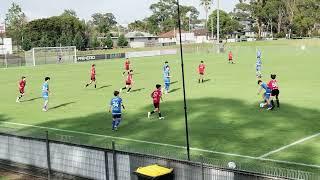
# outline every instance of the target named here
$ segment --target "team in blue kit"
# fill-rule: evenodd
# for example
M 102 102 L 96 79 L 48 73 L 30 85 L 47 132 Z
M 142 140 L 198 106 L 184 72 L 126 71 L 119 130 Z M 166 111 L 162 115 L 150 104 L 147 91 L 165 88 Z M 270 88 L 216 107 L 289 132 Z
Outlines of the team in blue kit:
M 273 107 L 270 101 L 271 99 L 271 90 L 266 83 L 261 80 L 258 80 L 258 84 L 260 87 L 258 92 L 258 96 L 263 90 L 265 91 L 263 95 L 264 103 L 265 103 L 264 106 L 266 106 L 267 104 L 268 110 L 272 110 Z
M 45 81 L 42 86 L 42 96 L 44 100 L 44 105 L 42 110 L 44 111 L 48 111 L 49 94 L 50 91 L 49 90 L 49 85 L 50 77 L 45 77 Z
M 257 53 L 256 68 L 256 74 L 257 78 L 262 78 L 262 73 L 261 72 L 262 66 L 262 62 L 261 58 L 262 54 L 260 50 L 259 49 Z
M 111 99 L 109 111 L 110 112 L 112 113 L 112 120 L 113 118 L 112 125 L 112 129 L 113 131 L 117 130 L 121 122 L 122 118 L 122 108 L 125 109 L 124 105 L 122 104 L 122 100 L 119 96 L 119 91 L 114 91 L 114 98 Z

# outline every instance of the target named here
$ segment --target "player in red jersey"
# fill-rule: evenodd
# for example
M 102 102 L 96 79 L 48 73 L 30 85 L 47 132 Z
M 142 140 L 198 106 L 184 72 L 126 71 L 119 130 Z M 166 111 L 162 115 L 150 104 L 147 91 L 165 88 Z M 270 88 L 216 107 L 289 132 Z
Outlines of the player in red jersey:
M 126 58 L 124 66 L 125 72 L 124 70 L 123 75 L 125 75 L 125 73 L 129 72 L 130 68 L 130 62 L 129 58 Z
M 86 84 L 85 88 L 86 87 L 87 87 L 93 83 L 94 83 L 95 89 L 96 87 L 96 73 L 95 64 L 92 64 L 91 71 L 91 76 L 90 80 L 91 78 L 90 83 Z
M 160 100 L 162 100 L 162 98 L 161 85 L 159 84 L 156 85 L 156 90 L 153 91 L 151 95 L 151 97 L 153 100 L 153 104 L 155 109 L 153 111 L 149 112 L 148 113 L 148 118 L 150 118 L 150 116 L 156 112 L 158 112 L 159 118 L 161 120 L 165 118 L 163 117 L 162 116 L 160 110 Z
M 124 86 L 121 90 L 120 88 L 120 92 L 121 92 L 126 89 L 128 88 L 127 93 L 131 93 L 130 92 L 132 88 L 133 82 L 134 84 L 133 77 L 133 70 L 130 70 L 128 73 L 127 77 L 125 81 L 125 85 L 126 83 L 125 88 Z
M 21 98 L 24 96 L 25 92 L 26 81 L 26 77 L 24 76 L 22 76 L 22 77 L 18 84 L 19 91 L 19 95 L 16 100 L 17 103 L 19 103 Z
M 276 74 L 271 74 L 271 79 L 268 84 L 268 86 L 271 90 L 271 103 L 273 106 L 274 107 L 273 97 L 277 98 L 276 99 L 278 109 L 280 107 L 279 96 L 280 90 L 279 92 L 279 87 L 278 83 L 276 79 Z
M 205 67 L 204 61 L 201 61 L 198 67 L 199 78 L 198 82 L 200 83 L 200 82 L 204 83 L 204 77 L 205 71 L 206 65 Z
M 232 51 L 229 51 L 228 58 L 229 61 L 228 62 L 232 64 L 234 64 Z

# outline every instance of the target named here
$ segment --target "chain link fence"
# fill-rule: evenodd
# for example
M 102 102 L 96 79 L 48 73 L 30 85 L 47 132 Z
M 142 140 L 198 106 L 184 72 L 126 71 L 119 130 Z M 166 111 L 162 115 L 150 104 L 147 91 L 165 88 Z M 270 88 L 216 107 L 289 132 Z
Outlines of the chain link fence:
M 29 173 L 40 174 L 42 177 L 56 179 L 52 177 L 66 178 L 77 177 L 75 178 L 110 180 L 136 180 L 138 179 L 134 172 L 139 167 L 156 164 L 174 169 L 175 180 L 265 180 L 270 179 L 319 180 L 320 174 L 274 167 L 263 166 L 254 168 L 246 167 L 245 164 L 237 163 L 237 168 L 228 166 L 228 161 L 209 158 L 202 155 L 192 155 L 192 161 L 185 160 L 184 148 L 180 151 L 173 148 L 167 151 L 146 145 L 137 146 L 119 141 L 106 141 L 106 138 L 96 139 L 101 142 L 101 147 L 91 146 L 90 143 L 84 143 L 76 137 L 71 135 L 42 132 L 29 132 L 28 136 L 24 131 L 15 132 L 14 129 L 6 128 L 6 132 L 1 130 L 0 137 L 0 169 L 3 161 L 12 165 L 18 166 L 28 166 Z

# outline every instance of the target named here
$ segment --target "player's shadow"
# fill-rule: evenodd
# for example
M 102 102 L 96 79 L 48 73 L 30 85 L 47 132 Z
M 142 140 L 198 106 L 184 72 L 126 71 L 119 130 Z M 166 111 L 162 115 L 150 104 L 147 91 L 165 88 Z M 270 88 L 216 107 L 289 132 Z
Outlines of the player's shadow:
M 98 89 L 102 89 L 113 86 L 111 85 L 105 85 L 97 88 Z
M 204 79 L 204 83 L 206 83 L 212 80 L 210 79 Z
M 274 111 L 269 111 L 259 108 L 259 102 L 251 103 L 247 101 L 237 99 L 214 98 L 187 99 L 187 106 L 190 143 L 191 147 L 215 151 L 253 156 L 257 157 L 278 148 L 314 134 L 319 133 L 320 121 L 319 122 L 320 112 L 318 109 L 306 108 L 285 103 L 281 104 L 281 108 Z M 184 109 L 183 100 L 173 101 L 172 100 L 161 103 L 161 112 L 165 119 L 160 121 L 156 112 L 151 120 L 147 118 L 147 112 L 153 110 L 152 103 L 137 107 L 138 102 L 132 104 L 127 106 L 120 126 L 118 132 L 112 132 L 111 128 L 112 116 L 104 111 L 85 115 L 81 112 L 77 117 L 69 118 L 62 118 L 58 120 L 44 122 L 35 125 L 42 127 L 59 128 L 73 132 L 60 131 L 60 133 L 49 128 L 49 133 L 56 133 L 70 135 L 75 139 L 82 144 L 110 148 L 112 139 L 110 136 L 117 137 L 181 146 L 185 146 L 185 132 Z M 158 144 L 147 144 L 128 140 L 114 139 L 117 144 L 125 145 L 128 150 L 144 153 L 149 151 L 153 153 L 169 152 L 173 151 L 171 155 L 177 155 L 181 149 Z M 286 160 L 298 162 L 306 162 L 312 164 L 319 164 L 318 159 L 313 156 L 297 156 L 298 152 L 291 155 Z M 302 153 L 307 152 L 311 154 L 317 154 L 318 149 L 313 146 L 301 146 Z M 24 130 L 31 133 L 35 131 L 43 132 L 47 129 L 26 127 Z M 235 157 L 227 156 L 227 160 L 233 161 Z M 78 113 L 78 109 L 69 109 Z M 6 119 L 0 113 L 0 119 Z M 214 157 L 219 155 L 207 153 Z M 200 151 L 192 151 L 196 154 Z M 98 135 L 87 135 L 89 133 Z M 156 154 L 159 155 L 168 155 L 166 154 Z M 119 145 L 118 148 L 123 147 Z
M 51 110 L 52 110 L 60 108 L 67 106 L 71 104 L 74 104 L 76 102 L 67 102 L 69 103 L 65 103 L 52 107 L 48 109 Z
M 169 94 L 172 93 L 173 93 L 180 90 L 182 88 L 176 88 L 171 90 L 170 89 Z
M 131 90 L 132 94 L 134 92 L 139 92 L 145 89 L 146 88 L 138 88 L 140 89 L 135 89 Z
M 178 83 L 178 81 L 174 81 L 170 83 L 171 85 L 174 84 Z
M 21 101 L 22 102 L 28 102 L 37 100 L 43 98 L 41 97 L 35 97 L 37 98 L 33 98 Z

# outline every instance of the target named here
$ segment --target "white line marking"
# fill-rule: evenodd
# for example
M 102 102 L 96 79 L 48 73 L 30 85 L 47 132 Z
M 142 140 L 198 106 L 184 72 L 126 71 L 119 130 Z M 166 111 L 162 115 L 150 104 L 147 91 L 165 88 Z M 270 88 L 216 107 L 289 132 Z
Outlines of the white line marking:
M 7 122 L 0 122 L 0 123 L 4 124 L 19 125 L 17 126 L 31 127 L 56 131 L 72 133 L 86 135 L 99 137 L 103 137 L 107 138 L 116 139 L 134 142 L 149 144 L 175 148 L 182 149 L 186 149 L 186 147 L 169 144 L 159 143 L 133 139 L 103 135 L 76 131 L 60 129 L 56 128 L 45 127 L 41 126 L 24 124 L 19 123 Z M 265 158 L 250 156 L 237 154 L 231 153 L 221 152 L 196 148 L 190 148 L 190 150 L 198 151 L 201 152 L 205 152 L 214 154 L 218 154 L 236 157 L 258 160 L 266 161 L 275 162 L 286 164 L 297 165 L 303 166 L 310 167 L 320 168 L 320 165 L 308 164 L 294 162 L 277 160 Z
M 264 158 L 270 155 L 281 151 L 290 147 L 298 144 L 311 139 L 316 137 L 320 135 L 320 133 L 318 133 L 313 135 L 312 135 L 299 140 L 287 145 L 274 150 L 260 156 L 258 157 L 260 158 Z

